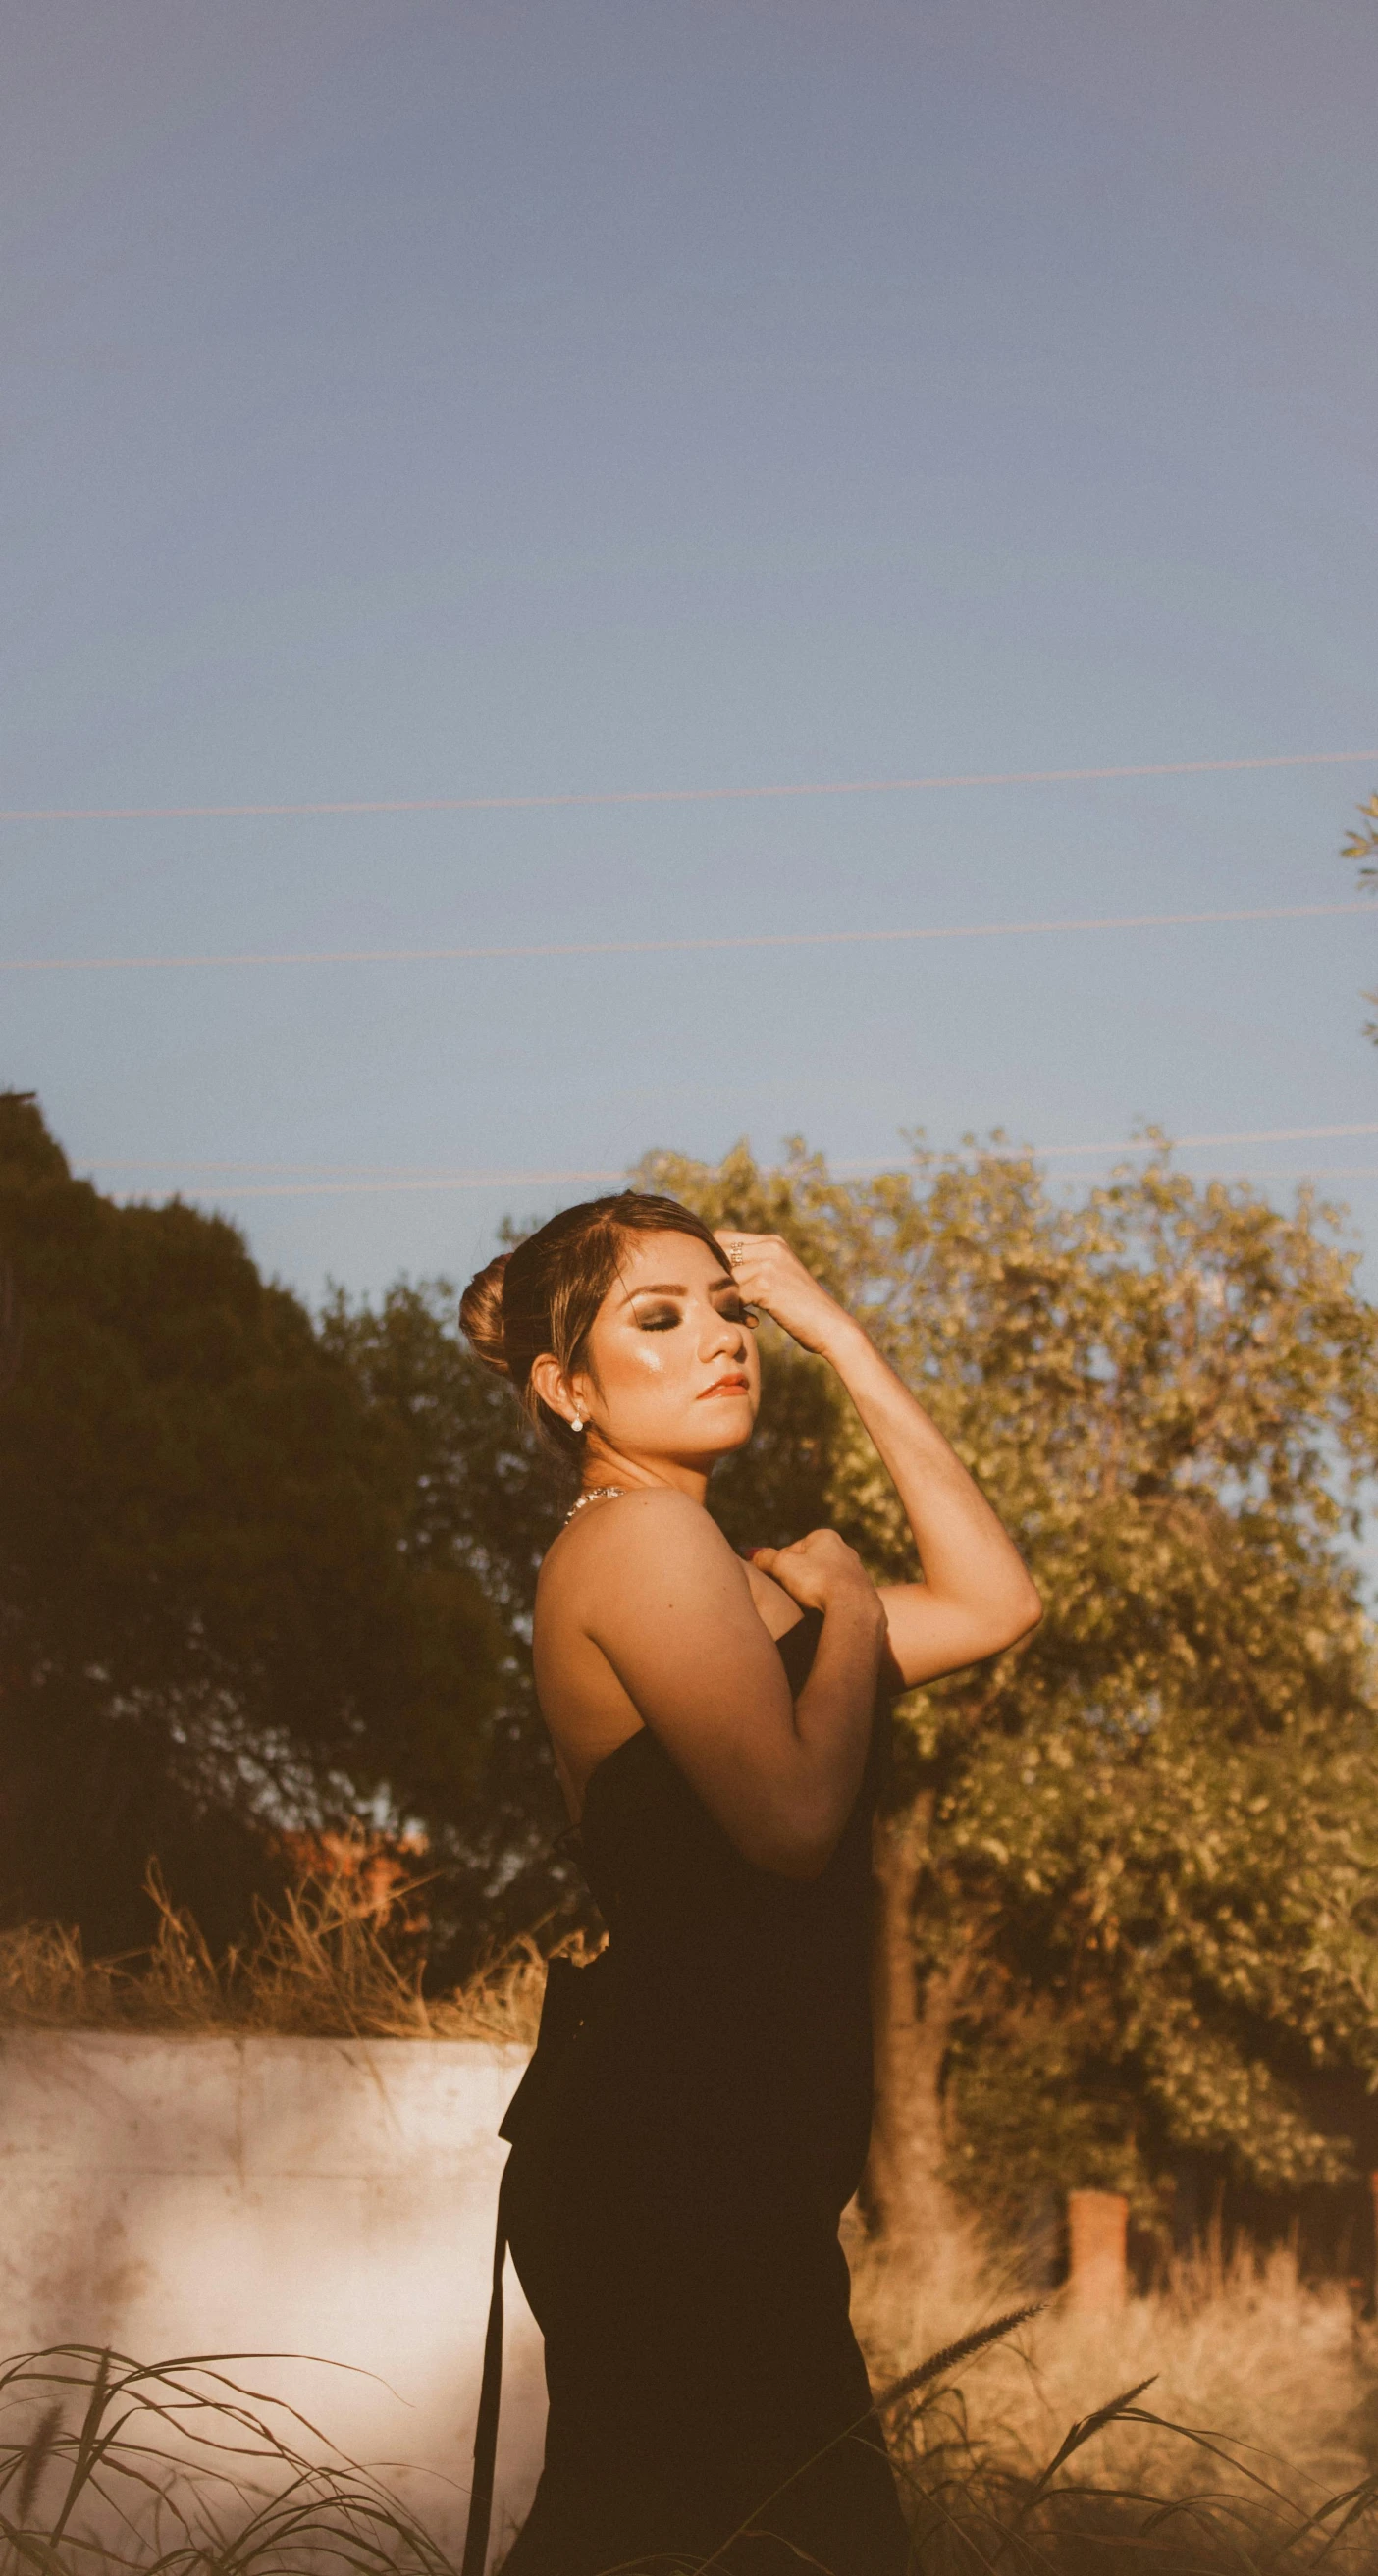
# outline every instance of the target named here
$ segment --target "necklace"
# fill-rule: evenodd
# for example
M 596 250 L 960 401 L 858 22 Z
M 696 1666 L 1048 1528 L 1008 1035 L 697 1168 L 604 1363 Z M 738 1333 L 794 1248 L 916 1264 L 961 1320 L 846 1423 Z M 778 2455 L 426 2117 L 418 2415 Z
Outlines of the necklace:
M 565 1517 L 563 1526 L 568 1526 L 573 1519 L 586 1505 L 597 1500 L 622 1496 L 628 1490 L 612 1486 L 590 1489 L 579 1496 Z

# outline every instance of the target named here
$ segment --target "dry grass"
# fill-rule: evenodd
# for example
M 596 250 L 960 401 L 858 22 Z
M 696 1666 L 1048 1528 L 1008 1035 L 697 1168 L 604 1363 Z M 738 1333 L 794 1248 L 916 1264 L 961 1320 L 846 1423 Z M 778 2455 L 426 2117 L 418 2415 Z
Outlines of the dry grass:
M 451 2576 L 442 2551 L 381 2480 L 341 2453 L 307 2420 L 226 2370 L 225 2357 L 212 2356 L 147 2367 L 110 2350 L 72 2345 L 19 2357 L 0 2367 L 0 2576 L 114 2576 L 117 2569 L 145 2576 Z
M 65 2345 L 0 2365 L 0 2576 L 285 2576 L 454 2576 L 441 2548 L 398 2502 L 387 2479 L 353 2463 L 303 2418 L 238 2377 L 247 2356 L 190 2358 L 147 2367 L 111 2351 Z M 979 2456 L 962 2422 L 962 2390 L 1001 2362 L 1010 2345 L 1008 2318 L 930 2358 L 879 2399 L 913 2474 L 916 2576 L 1301 2576 L 1324 2566 L 1334 2576 L 1372 2576 L 1378 2553 L 1370 2534 L 1378 2478 L 1301 2508 L 1277 2485 L 1271 2461 L 1261 2461 L 1248 2491 L 1221 2478 L 1219 2446 L 1162 2420 L 1153 2427 L 1163 2462 L 1179 2453 L 1185 2472 L 1169 2484 L 1105 2477 L 1106 2445 L 1145 2429 L 1137 2389 L 1073 2424 L 1038 2464 L 1021 2473 Z M 627 2562 L 614 2576 L 720 2576 L 753 2563 L 749 2554 Z
M 1306 2287 L 1290 2252 L 1240 2249 L 1228 2264 L 1217 2254 L 1174 2267 L 1163 2289 L 1104 2316 L 1077 2315 L 1062 2293 L 1015 2333 L 971 2362 L 909 2430 L 910 2460 L 918 2482 L 959 2469 L 964 2485 L 1016 2487 L 1040 2473 L 1070 2422 L 1091 2417 L 1128 2389 L 1140 2391 L 1137 2404 L 1101 2427 L 1078 2469 L 1096 2486 L 1179 2500 L 1203 2490 L 1260 2503 L 1264 2479 L 1294 2516 L 1368 2480 L 1378 2466 L 1378 2337 L 1355 2316 L 1341 2287 Z M 1017 2282 L 971 2240 L 950 2242 L 910 2272 L 862 2247 L 856 2259 L 855 2315 L 876 2378 L 898 2375 L 922 2352 L 952 2342 L 977 2320 L 1014 2305 Z M 1210 2437 L 1211 2450 L 1181 2436 L 1183 2426 Z M 1366 2562 L 1378 2568 L 1378 2538 Z
M 306 1879 L 288 1894 L 281 1912 L 260 1907 L 253 1941 L 216 1961 L 190 1913 L 172 1904 L 155 1870 L 147 1883 L 160 1915 L 157 1936 L 149 1951 L 121 1958 L 88 1960 L 76 1930 L 34 1923 L 0 1935 L 0 2025 L 213 2034 L 219 2032 L 422 2039 L 471 2039 L 530 2046 L 535 2039 L 544 1980 L 544 1959 L 534 1939 L 525 1937 L 486 1965 L 467 1985 L 439 1998 L 422 1994 L 422 1961 L 398 1920 L 414 1887 L 403 1887 L 386 1907 L 346 1872 Z

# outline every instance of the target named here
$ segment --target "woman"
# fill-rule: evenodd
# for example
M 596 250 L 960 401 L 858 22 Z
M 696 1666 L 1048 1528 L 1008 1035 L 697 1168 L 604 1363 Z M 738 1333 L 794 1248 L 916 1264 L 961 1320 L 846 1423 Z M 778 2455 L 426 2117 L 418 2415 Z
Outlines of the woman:
M 534 1633 L 535 1681 L 589 1883 L 611 1936 L 595 1967 L 551 1979 L 540 2046 L 503 2128 L 512 2141 L 499 2224 L 544 2338 L 550 2409 L 543 2475 L 505 2576 L 569 2576 L 700 2564 L 765 2576 L 822 2566 L 836 2576 L 896 2576 L 908 2564 L 905 2527 L 849 2314 L 838 2221 L 863 2172 L 871 2110 L 868 1956 L 871 1820 L 883 1780 L 893 1695 L 1005 1648 L 1036 1623 L 1040 1603 L 1018 1555 L 949 1446 L 865 1335 L 777 1236 L 714 1233 L 672 1199 L 631 1192 L 567 1210 L 472 1281 L 460 1311 L 468 1337 L 580 1474 L 580 1493 L 539 1574 Z M 750 1440 L 759 1400 L 758 1308 L 836 1370 L 900 1495 L 925 1580 L 876 1590 L 852 1549 L 830 1530 L 739 1559 L 704 1508 L 713 1466 Z

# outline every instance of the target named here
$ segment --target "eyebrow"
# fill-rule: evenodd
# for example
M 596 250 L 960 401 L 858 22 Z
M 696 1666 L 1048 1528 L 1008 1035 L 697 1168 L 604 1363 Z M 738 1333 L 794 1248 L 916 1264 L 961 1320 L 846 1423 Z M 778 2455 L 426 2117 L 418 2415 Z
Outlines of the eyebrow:
M 687 1295 L 691 1291 L 682 1283 L 643 1283 L 626 1291 L 628 1300 L 640 1295 Z M 735 1288 L 737 1284 L 734 1278 L 725 1272 L 720 1278 L 709 1281 L 709 1293 L 719 1288 Z

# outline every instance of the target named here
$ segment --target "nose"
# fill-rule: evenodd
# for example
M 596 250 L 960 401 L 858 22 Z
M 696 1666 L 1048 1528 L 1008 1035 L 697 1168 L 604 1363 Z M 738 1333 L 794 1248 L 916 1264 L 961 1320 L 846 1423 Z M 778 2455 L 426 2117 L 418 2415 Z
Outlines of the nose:
M 726 1354 L 735 1358 L 744 1356 L 747 1348 L 747 1328 L 744 1322 L 723 1313 L 715 1307 L 711 1309 L 708 1329 L 703 1346 L 705 1357 L 715 1357 Z

